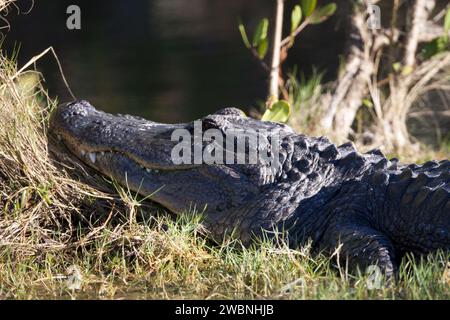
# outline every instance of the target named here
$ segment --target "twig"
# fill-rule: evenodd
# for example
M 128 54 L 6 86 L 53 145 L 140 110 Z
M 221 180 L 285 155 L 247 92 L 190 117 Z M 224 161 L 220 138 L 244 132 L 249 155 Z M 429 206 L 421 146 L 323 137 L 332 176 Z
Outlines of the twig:
M 407 36 L 406 48 L 404 54 L 403 63 L 405 67 L 413 67 L 416 63 L 416 53 L 420 40 L 419 42 L 420 35 L 426 27 L 426 23 L 430 12 L 434 8 L 435 2 L 434 0 L 416 0 L 413 9 L 412 20 L 412 24 L 409 32 Z
M 445 8 L 440 11 L 432 20 L 434 21 L 432 22 L 437 22 L 446 15 L 446 13 L 450 8 L 450 4 L 448 4 Z
M 250 51 L 255 58 L 260 62 L 261 66 L 266 72 L 270 72 L 271 69 L 270 68 L 265 61 L 261 59 L 257 51 L 253 46 L 251 49 L 250 47 Z
M 283 21 L 284 5 L 284 0 L 277 0 L 276 13 L 276 22 L 274 34 L 274 41 L 273 46 L 272 61 L 270 73 L 269 101 L 273 99 L 278 99 L 279 95 L 279 77 L 280 61 L 280 57 L 282 34 Z
M 307 17 L 301 25 L 292 33 L 287 37 L 281 41 L 280 45 L 282 46 L 280 47 L 285 47 L 289 45 L 291 43 L 292 39 L 295 39 L 296 35 L 297 37 L 299 33 L 304 30 L 309 23 L 309 19 Z

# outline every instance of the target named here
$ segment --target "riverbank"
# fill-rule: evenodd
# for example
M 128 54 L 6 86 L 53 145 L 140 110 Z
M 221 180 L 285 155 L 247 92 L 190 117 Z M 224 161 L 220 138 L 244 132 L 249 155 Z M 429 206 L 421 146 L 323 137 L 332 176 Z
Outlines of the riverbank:
M 441 253 L 420 259 L 409 257 L 402 262 L 398 283 L 389 287 L 372 283 L 366 276 L 353 277 L 347 273 L 345 266 L 336 266 L 329 258 L 311 255 L 308 247 L 292 250 L 281 244 L 277 246 L 263 242 L 246 249 L 235 243 L 212 244 L 202 236 L 200 220 L 189 214 L 176 218 L 92 171 L 73 159 L 53 149 L 55 142 L 47 134 L 48 116 L 58 103 L 49 98 L 42 84 L 40 75 L 33 72 L 18 74 L 15 63 L 2 56 L 0 60 L 0 278 L 0 299 L 79 298 L 165 298 L 237 299 L 246 298 L 305 299 L 450 299 L 450 268 L 446 266 L 450 255 Z

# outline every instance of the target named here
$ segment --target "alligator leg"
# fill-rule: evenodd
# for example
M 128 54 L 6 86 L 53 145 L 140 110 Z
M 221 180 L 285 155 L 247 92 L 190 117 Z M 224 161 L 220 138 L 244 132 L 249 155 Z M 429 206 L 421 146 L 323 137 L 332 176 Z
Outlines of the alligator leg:
M 325 232 L 322 244 L 329 250 L 334 250 L 339 247 L 339 260 L 342 262 L 348 262 L 351 269 L 359 268 L 362 272 L 368 267 L 372 265 L 378 266 L 387 279 L 391 279 L 396 272 L 395 253 L 393 245 L 388 237 L 382 233 L 370 227 L 368 223 L 358 217 L 360 214 L 352 214 L 352 212 L 348 212 L 331 221 L 327 231 Z
M 348 262 L 351 269 L 359 268 L 363 272 L 368 266 L 375 265 L 379 267 L 388 280 L 392 278 L 396 272 L 396 265 L 394 244 L 386 233 L 380 231 L 380 229 L 375 227 L 374 220 L 374 214 L 377 210 L 372 204 L 367 202 L 367 198 L 375 200 L 377 194 L 369 184 L 361 183 L 349 183 L 343 186 L 339 195 L 335 199 L 329 203 L 328 208 L 331 218 L 320 242 L 318 247 L 333 251 L 340 246 L 339 257 L 339 261 Z

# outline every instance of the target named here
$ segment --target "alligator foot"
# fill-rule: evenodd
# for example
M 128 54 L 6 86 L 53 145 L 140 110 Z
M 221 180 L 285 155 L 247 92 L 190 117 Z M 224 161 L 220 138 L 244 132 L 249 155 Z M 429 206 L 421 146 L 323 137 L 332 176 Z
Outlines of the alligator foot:
M 324 245 L 329 249 L 334 250 L 340 246 L 339 257 L 340 262 L 348 263 L 349 267 L 354 270 L 359 268 L 362 272 L 372 266 L 376 266 L 389 283 L 394 277 L 397 270 L 395 260 L 395 253 L 393 245 L 391 241 L 387 236 L 371 227 L 363 221 L 356 221 L 348 216 L 342 216 L 329 224 L 330 226 L 325 234 L 325 238 Z

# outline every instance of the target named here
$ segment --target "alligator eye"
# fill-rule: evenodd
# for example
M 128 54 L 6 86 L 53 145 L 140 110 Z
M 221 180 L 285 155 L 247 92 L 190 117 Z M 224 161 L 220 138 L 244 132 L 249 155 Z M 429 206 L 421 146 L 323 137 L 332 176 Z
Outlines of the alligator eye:
M 220 124 L 214 119 L 209 117 L 202 119 L 202 130 L 205 131 L 209 129 L 220 129 Z

